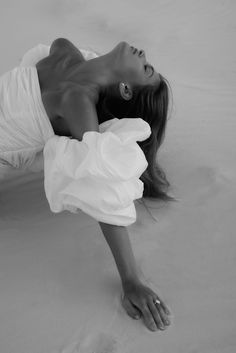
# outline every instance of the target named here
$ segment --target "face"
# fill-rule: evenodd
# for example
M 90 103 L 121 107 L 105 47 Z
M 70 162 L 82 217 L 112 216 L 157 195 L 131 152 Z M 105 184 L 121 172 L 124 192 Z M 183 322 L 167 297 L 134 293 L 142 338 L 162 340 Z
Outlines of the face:
M 123 41 L 118 44 L 112 51 L 112 53 L 114 56 L 114 60 L 115 70 L 118 71 L 121 76 L 121 80 L 127 81 L 130 85 L 145 85 L 150 84 L 157 85 L 160 81 L 160 75 L 156 72 L 154 68 L 146 59 L 145 53 L 143 50 L 139 50 L 134 47 L 130 46 L 128 43 Z

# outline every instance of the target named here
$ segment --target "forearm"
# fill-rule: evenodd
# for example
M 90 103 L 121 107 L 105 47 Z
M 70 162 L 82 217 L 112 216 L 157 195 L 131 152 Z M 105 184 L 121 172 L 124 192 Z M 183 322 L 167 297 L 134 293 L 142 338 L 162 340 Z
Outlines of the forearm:
M 112 225 L 100 222 L 99 223 L 101 228 L 107 242 L 111 250 L 115 260 L 121 279 L 123 285 L 129 281 L 139 281 L 139 276 L 137 267 L 130 241 L 128 232 L 126 226 L 120 226 Z

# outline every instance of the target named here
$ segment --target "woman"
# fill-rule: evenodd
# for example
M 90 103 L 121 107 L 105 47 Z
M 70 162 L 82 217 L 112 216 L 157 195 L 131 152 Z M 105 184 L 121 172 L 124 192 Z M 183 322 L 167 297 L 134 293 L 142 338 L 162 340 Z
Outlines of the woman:
M 113 50 L 108 53 L 86 61 L 79 49 L 74 46 L 68 39 L 58 38 L 51 45 L 49 55 L 38 62 L 36 66 L 42 101 L 54 133 L 60 136 L 70 136 L 81 141 L 86 131 L 99 131 L 99 125 L 113 116 L 119 119 L 126 117 L 140 117 L 148 122 L 151 128 L 152 132 L 148 139 L 139 143 L 148 161 L 148 167 L 140 179 L 144 182 L 144 196 L 155 197 L 166 201 L 175 200 L 162 189 L 169 186 L 164 174 L 155 161 L 156 153 L 163 140 L 166 125 L 168 105 L 168 88 L 164 79 L 146 60 L 144 51 L 139 51 L 125 42 L 120 42 Z M 157 328 L 164 329 L 170 324 L 170 312 L 159 296 L 143 283 L 138 272 L 128 235 L 127 228 L 99 222 L 101 228 L 113 254 L 121 278 L 124 294 L 122 303 L 128 314 L 133 318 L 139 318 L 142 314 L 146 327 L 154 332 Z

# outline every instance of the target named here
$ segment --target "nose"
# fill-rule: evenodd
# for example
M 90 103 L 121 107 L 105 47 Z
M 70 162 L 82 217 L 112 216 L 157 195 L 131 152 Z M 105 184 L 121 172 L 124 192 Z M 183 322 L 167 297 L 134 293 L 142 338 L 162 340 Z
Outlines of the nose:
M 145 54 L 144 50 L 140 50 L 138 55 L 141 57 L 146 55 Z
M 130 46 L 133 51 L 133 52 L 135 55 L 137 51 L 138 52 L 138 56 L 141 57 L 142 57 L 146 58 L 145 53 L 145 51 L 141 49 L 142 50 L 139 50 L 136 48 L 132 46 Z

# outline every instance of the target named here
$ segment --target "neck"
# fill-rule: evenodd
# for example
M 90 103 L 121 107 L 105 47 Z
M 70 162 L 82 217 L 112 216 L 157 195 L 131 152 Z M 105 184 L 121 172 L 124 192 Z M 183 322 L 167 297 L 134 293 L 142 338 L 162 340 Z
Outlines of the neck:
M 107 53 L 109 54 L 102 55 L 96 58 L 86 61 L 85 61 L 76 67 L 76 73 L 79 77 L 79 82 L 88 86 L 96 88 L 98 92 L 102 91 L 109 85 L 119 82 L 118 76 L 113 69 L 114 58 L 111 53 Z

